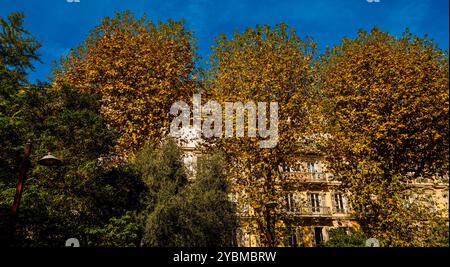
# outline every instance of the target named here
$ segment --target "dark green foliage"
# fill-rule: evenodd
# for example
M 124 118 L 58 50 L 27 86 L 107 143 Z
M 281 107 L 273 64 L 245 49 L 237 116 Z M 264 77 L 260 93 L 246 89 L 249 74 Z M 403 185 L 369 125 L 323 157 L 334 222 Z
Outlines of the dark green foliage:
M 432 247 L 449 247 L 449 229 L 448 222 L 444 222 L 441 220 L 437 222 L 438 225 L 434 227 L 429 239 L 430 245 Z
M 180 222 L 185 216 L 185 203 L 182 196 L 184 188 L 187 184 L 188 180 L 185 168 L 182 159 L 182 152 L 173 140 L 168 139 L 158 146 L 154 144 L 148 143 L 138 154 L 135 159 L 134 164 L 139 171 L 148 188 L 148 192 L 146 201 L 147 205 L 147 209 L 145 223 L 145 231 L 142 243 L 146 246 L 175 246 L 180 245 L 184 242 L 179 240 L 184 234 Z
M 6 19 L 0 18 L 0 97 L 7 99 L 18 91 L 20 85 L 26 81 L 25 77 L 27 69 L 33 69 L 32 60 L 39 60 L 37 52 L 41 45 L 27 30 L 23 28 L 23 13 L 13 12 Z
M 153 196 L 146 222 L 143 244 L 147 246 L 162 246 L 167 247 L 187 246 L 194 247 L 217 246 L 230 246 L 232 242 L 232 232 L 236 225 L 236 221 L 234 207 L 227 197 L 228 189 L 227 178 L 222 158 L 218 155 L 204 156 L 199 163 L 196 179 L 189 185 L 182 187 L 185 183 L 186 172 L 181 162 L 181 154 L 173 141 L 166 141 L 159 150 L 154 150 L 149 154 L 139 154 L 146 159 L 147 165 L 144 170 L 153 170 L 147 176 L 144 172 L 144 177 L 149 177 L 146 181 L 149 186 Z
M 38 59 L 37 50 L 41 45 L 23 28 L 23 14 L 19 13 L 11 13 L 6 19 L 0 18 L 0 245 L 7 236 L 9 232 L 5 232 L 8 227 L 9 217 L 9 208 L 12 203 L 12 197 L 14 193 L 13 180 L 17 181 L 18 167 L 22 150 L 23 140 L 22 129 L 25 122 L 21 116 L 22 111 L 19 104 L 15 100 L 18 95 L 20 89 L 25 82 L 26 71 L 33 68 L 32 61 Z
M 188 179 L 182 159 L 182 152 L 174 141 L 169 139 L 164 141 L 160 146 L 152 143 L 147 143 L 136 156 L 133 163 L 134 167 L 140 174 L 148 189 L 147 200 L 148 209 L 152 210 L 157 204 L 165 201 L 173 196 L 178 194 L 183 187 L 187 184 Z
M 229 186 L 225 162 L 222 154 L 216 153 L 211 155 L 206 155 L 200 158 L 198 162 L 198 170 L 195 181 L 189 193 L 191 207 L 189 209 L 199 222 L 198 227 L 200 231 L 192 240 L 196 241 L 198 246 L 231 246 L 233 243 L 233 232 L 237 225 L 237 221 L 235 208 L 228 198 Z
M 24 15 L 21 13 L 11 13 L 6 19 L 0 18 L 0 187 L 3 180 L 16 173 L 21 150 L 22 140 L 21 141 L 20 129 L 24 123 L 21 119 L 21 110 L 17 103 L 14 103 L 14 99 L 25 82 L 26 70 L 33 69 L 32 60 L 38 60 L 37 51 L 41 45 L 23 28 L 23 19 Z
M 22 199 L 16 230 L 15 246 L 63 246 L 66 239 L 73 236 L 81 240 L 83 245 L 139 245 L 139 231 L 130 214 L 134 214 L 140 206 L 140 196 L 145 188 L 140 178 L 134 170 L 125 165 L 111 166 L 102 163 L 113 157 L 108 153 L 115 143 L 116 135 L 114 130 L 109 127 L 100 115 L 98 101 L 94 97 L 65 88 L 55 91 L 49 91 L 43 85 L 26 87 L 14 100 L 21 108 L 22 127 L 20 133 L 23 140 L 31 139 L 33 144 L 31 164 Z M 0 204 L 4 214 L 12 202 L 17 175 L 12 173 L 0 183 Z M 48 152 L 49 151 L 63 160 L 63 165 L 58 167 L 45 167 L 36 164 L 37 160 Z M 107 242 L 117 230 L 104 232 L 108 229 L 120 227 L 124 223 L 130 223 L 131 238 L 121 237 L 111 243 Z
M 38 60 L 37 50 L 41 46 L 23 27 L 23 14 L 13 13 L 6 19 L 0 18 L 0 204 L 0 244 L 19 246 L 63 246 L 66 239 L 70 237 L 78 238 L 83 245 L 118 245 L 122 246 L 139 245 L 141 228 L 136 215 L 139 207 L 141 193 L 146 188 L 134 170 L 123 165 L 111 166 L 102 163 L 107 162 L 112 156 L 110 152 L 118 135 L 100 115 L 100 106 L 97 97 L 75 91 L 64 87 L 54 91 L 44 84 L 26 85 L 26 75 L 28 70 L 33 69 L 32 60 Z M 24 145 L 28 140 L 32 141 L 31 165 L 28 174 L 16 223 L 14 227 L 7 223 L 12 220 L 9 212 L 14 196 L 18 173 L 18 167 Z M 44 167 L 36 164 L 38 160 L 49 151 L 63 160 L 63 165 L 58 167 Z
M 347 233 L 345 229 L 341 228 L 337 228 L 335 229 L 331 229 L 329 233 L 329 235 L 330 239 L 323 245 L 326 247 L 365 247 L 365 243 L 368 238 L 364 233 L 359 231 L 355 232 Z
M 114 217 L 111 217 L 107 223 L 98 227 L 93 227 L 86 229 L 86 233 L 89 237 L 88 245 L 93 246 L 120 247 L 135 247 L 140 245 L 140 241 L 142 237 L 142 224 L 140 219 L 136 212 L 127 212 L 123 215 Z

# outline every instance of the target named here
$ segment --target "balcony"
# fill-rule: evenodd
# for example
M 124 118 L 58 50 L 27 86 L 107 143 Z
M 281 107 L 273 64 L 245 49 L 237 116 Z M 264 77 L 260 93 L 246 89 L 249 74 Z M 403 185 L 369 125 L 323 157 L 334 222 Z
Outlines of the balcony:
M 289 215 L 301 217 L 331 217 L 332 213 L 330 207 L 297 207 L 297 208 L 287 211 L 288 216 Z
M 294 182 L 297 182 L 311 184 L 320 184 L 335 183 L 339 183 L 333 179 L 333 175 L 328 173 L 310 172 L 290 171 L 292 172 L 287 172 L 283 173 L 283 177 L 287 180 Z
M 448 175 L 441 177 L 432 176 L 431 178 L 427 178 L 421 177 L 411 180 L 407 181 L 407 185 L 411 187 L 429 187 L 444 188 L 448 188 L 449 182 Z

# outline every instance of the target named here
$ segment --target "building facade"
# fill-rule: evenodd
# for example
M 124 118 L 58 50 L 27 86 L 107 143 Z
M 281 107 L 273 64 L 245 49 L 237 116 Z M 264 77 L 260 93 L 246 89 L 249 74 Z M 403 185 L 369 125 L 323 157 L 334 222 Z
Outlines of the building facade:
M 297 165 L 281 168 L 282 178 L 287 186 L 283 193 L 283 198 L 278 207 L 282 214 L 283 218 L 284 235 L 282 245 L 290 247 L 314 247 L 319 246 L 328 240 L 331 229 L 341 228 L 348 232 L 358 230 L 360 227 L 356 219 L 355 213 L 350 204 L 348 196 L 343 191 L 339 180 L 328 172 L 322 156 L 316 155 L 309 155 L 300 159 Z M 408 183 L 408 190 L 412 190 L 413 194 L 409 194 L 405 199 L 405 204 L 411 203 L 420 196 L 424 196 L 429 201 L 430 209 L 443 211 L 442 215 L 448 222 L 449 194 L 449 181 L 448 176 L 444 177 L 419 178 Z M 230 194 L 230 200 L 234 202 L 239 220 L 239 226 L 234 233 L 236 246 L 245 247 L 258 247 L 262 246 L 260 235 L 255 219 L 255 213 L 243 194 L 246 193 L 236 191 Z M 192 180 L 195 176 L 195 171 L 198 157 L 203 153 L 199 148 L 202 142 L 198 137 L 199 133 L 194 131 L 187 131 L 181 138 L 181 145 L 185 154 L 184 162 L 190 174 Z
M 283 242 L 283 246 L 298 247 L 313 247 L 318 246 L 329 239 L 329 229 L 342 228 L 348 231 L 355 230 L 359 228 L 349 204 L 348 197 L 340 189 L 341 183 L 335 179 L 332 175 L 326 172 L 326 167 L 320 157 L 307 157 L 295 167 L 286 168 L 282 171 L 284 180 L 289 186 L 283 193 L 284 200 L 280 209 L 282 213 L 285 230 L 285 236 Z M 261 245 L 256 227 L 250 223 L 254 214 L 250 206 L 244 203 L 237 203 L 238 213 L 241 220 L 241 227 L 237 232 L 237 245 L 245 247 L 257 247 Z
M 285 227 L 285 235 L 283 245 L 291 247 L 316 247 L 329 240 L 330 229 L 340 228 L 349 233 L 360 228 L 353 210 L 349 202 L 348 197 L 341 189 L 341 182 L 328 172 L 321 156 L 309 156 L 302 159 L 297 166 L 283 169 L 283 178 L 293 184 L 284 193 L 284 204 L 282 208 Z M 409 205 L 421 198 L 426 200 L 428 207 L 434 211 L 441 211 L 448 224 L 449 212 L 449 179 L 447 174 L 445 177 L 419 178 L 408 183 L 407 190 L 413 192 L 405 195 L 405 205 Z M 241 227 L 237 233 L 237 245 L 245 247 L 261 247 L 258 230 L 249 222 L 254 214 L 249 206 L 244 203 L 239 203 L 242 208 L 237 210 L 241 221 Z

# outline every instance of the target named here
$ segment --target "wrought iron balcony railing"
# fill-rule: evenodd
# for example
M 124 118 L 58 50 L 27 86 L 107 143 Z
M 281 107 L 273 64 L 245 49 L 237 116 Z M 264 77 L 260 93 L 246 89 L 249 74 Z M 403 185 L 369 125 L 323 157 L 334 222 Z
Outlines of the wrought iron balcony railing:
M 330 217 L 332 214 L 330 207 L 297 207 L 287 211 L 287 213 L 294 216 L 311 217 Z
M 429 186 L 442 187 L 448 187 L 449 183 L 448 175 L 440 177 L 432 176 L 431 178 L 427 178 L 421 177 L 414 179 L 412 179 L 406 182 L 409 186 L 425 187 Z
M 326 183 L 337 182 L 334 178 L 332 174 L 326 173 L 314 172 L 310 172 L 290 171 L 292 172 L 287 172 L 283 173 L 284 178 L 288 180 L 300 182 L 304 183 L 319 184 Z

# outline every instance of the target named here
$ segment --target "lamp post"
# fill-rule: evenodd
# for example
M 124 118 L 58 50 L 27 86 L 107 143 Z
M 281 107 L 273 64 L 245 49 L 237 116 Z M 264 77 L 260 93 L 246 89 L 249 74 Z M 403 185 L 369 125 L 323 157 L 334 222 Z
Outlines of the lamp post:
M 45 166 L 57 166 L 61 164 L 61 160 L 52 155 L 49 151 L 48 154 L 40 159 L 39 161 L 38 159 L 38 164 Z
M 274 225 L 272 225 L 271 210 L 277 207 L 278 205 L 279 204 L 275 201 L 267 201 L 265 204 L 266 219 L 268 230 L 269 247 L 274 247 L 275 245 L 275 240 Z
M 30 164 L 29 158 L 30 158 L 32 147 L 30 140 L 24 145 L 24 152 L 19 168 L 19 174 L 18 181 L 16 187 L 16 191 L 13 204 L 11 208 L 11 213 L 14 219 L 16 218 L 20 204 L 21 196 L 23 191 L 24 183 L 26 179 L 26 174 L 29 168 Z M 56 166 L 61 164 L 61 160 L 53 156 L 49 151 L 48 155 L 47 155 L 38 160 L 38 164 L 45 166 Z

